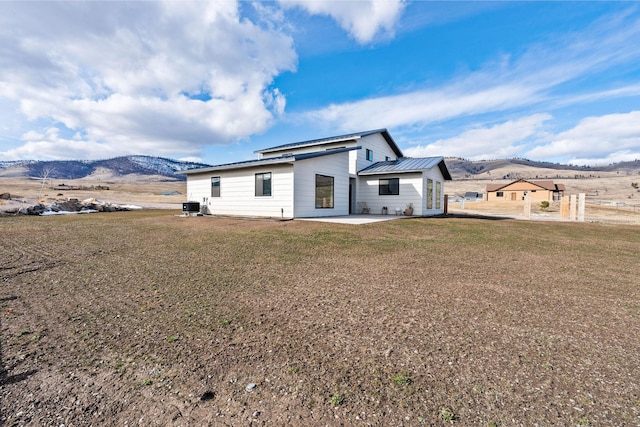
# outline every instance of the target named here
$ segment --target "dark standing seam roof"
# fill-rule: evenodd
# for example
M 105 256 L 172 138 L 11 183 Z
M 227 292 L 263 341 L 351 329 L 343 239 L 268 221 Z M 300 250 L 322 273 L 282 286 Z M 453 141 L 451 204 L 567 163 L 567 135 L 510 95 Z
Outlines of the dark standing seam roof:
M 255 151 L 255 153 L 266 153 L 285 150 L 291 148 L 295 148 L 305 146 L 309 146 L 329 143 L 361 138 L 375 134 L 380 133 L 398 157 L 402 157 L 403 155 L 401 151 L 387 130 L 388 129 L 376 129 L 378 130 L 373 130 L 348 134 L 323 138 L 286 144 Z
M 447 168 L 443 157 L 430 157 L 426 158 L 400 158 L 394 161 L 388 161 L 378 162 L 358 172 L 359 175 L 370 175 L 383 174 L 398 173 L 421 172 L 425 170 L 429 170 L 436 166 L 438 166 L 445 180 L 452 180 L 451 176 Z
M 254 167 L 265 166 L 275 164 L 285 164 L 308 159 L 330 155 L 361 149 L 360 145 L 355 147 L 351 147 L 332 150 L 325 150 L 316 152 L 282 156 L 264 159 L 252 160 L 225 164 L 202 168 L 177 171 L 175 172 L 187 175 L 190 174 L 204 173 L 225 170 L 240 169 Z

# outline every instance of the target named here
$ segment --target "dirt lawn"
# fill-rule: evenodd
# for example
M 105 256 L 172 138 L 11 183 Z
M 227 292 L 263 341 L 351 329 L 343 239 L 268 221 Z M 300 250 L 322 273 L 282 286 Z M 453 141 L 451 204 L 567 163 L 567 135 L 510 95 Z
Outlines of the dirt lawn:
M 0 424 L 49 426 L 156 425 L 392 426 L 443 425 L 640 425 L 640 234 L 638 226 L 455 218 L 402 220 L 358 226 L 297 221 L 277 222 L 175 216 L 180 211 L 154 210 L 73 216 L 0 218 L 0 339 L 1 349 Z

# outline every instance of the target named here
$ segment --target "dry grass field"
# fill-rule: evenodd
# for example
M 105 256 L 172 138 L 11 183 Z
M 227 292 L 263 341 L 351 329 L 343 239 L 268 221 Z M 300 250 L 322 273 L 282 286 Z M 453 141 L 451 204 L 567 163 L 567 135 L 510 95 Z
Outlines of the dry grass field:
M 168 181 L 163 177 L 136 176 L 114 177 L 107 173 L 98 173 L 90 178 L 73 180 L 47 180 L 44 186 L 41 180 L 19 177 L 0 177 L 0 193 L 11 193 L 12 200 L 0 200 L 0 212 L 25 205 L 32 205 L 39 202 L 49 204 L 56 200 L 65 200 L 71 198 L 82 200 L 92 198 L 117 204 L 135 204 L 145 208 L 180 208 L 181 203 L 186 200 L 186 181 Z M 88 188 L 84 190 L 55 190 L 50 187 L 64 184 L 71 187 Z M 162 195 L 169 192 L 176 192 L 181 193 L 174 195 Z M 91 187 L 106 187 L 109 189 L 91 189 Z
M 179 211 L 149 210 L 76 216 L 0 218 L 0 341 L 1 349 L 0 424 L 49 426 L 148 425 L 234 426 L 243 425 L 417 426 L 424 425 L 532 426 L 536 425 L 623 426 L 640 425 L 640 289 L 639 234 L 637 226 L 460 218 L 406 219 L 360 226 L 294 221 L 279 222 L 175 216 Z
M 462 196 L 467 192 L 486 193 L 487 184 L 506 184 L 516 179 L 496 179 L 504 175 L 511 174 L 529 180 L 551 180 L 566 186 L 566 195 L 586 194 L 585 220 L 589 222 L 640 225 L 640 190 L 631 184 L 640 185 L 640 173 L 636 171 L 596 172 L 589 175 L 584 172 L 553 170 L 515 165 L 511 165 L 502 169 L 494 170 L 490 173 L 485 173 L 469 178 L 456 177 L 445 185 L 447 194 Z M 470 202 L 466 201 L 463 209 L 459 202 L 450 203 L 450 212 L 460 214 L 492 215 L 518 217 L 523 217 L 524 202 Z M 532 205 L 533 219 L 544 220 L 560 220 L 560 202 L 552 204 L 549 210 L 541 211 L 536 204 Z

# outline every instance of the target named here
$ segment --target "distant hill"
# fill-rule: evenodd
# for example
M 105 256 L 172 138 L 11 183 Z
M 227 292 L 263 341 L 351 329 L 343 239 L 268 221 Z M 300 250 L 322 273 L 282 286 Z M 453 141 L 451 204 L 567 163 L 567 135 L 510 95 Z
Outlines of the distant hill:
M 99 176 L 121 177 L 129 175 L 152 176 L 164 177 L 168 180 L 186 180 L 186 175 L 174 173 L 177 171 L 210 166 L 202 163 L 180 161 L 160 157 L 136 155 L 119 157 L 105 160 L 85 161 L 36 161 L 32 160 L 14 161 L 0 161 L 0 177 L 26 177 L 60 179 L 78 179 Z M 532 161 L 527 159 L 505 159 L 474 161 L 458 158 L 446 158 L 445 162 L 454 180 L 467 179 L 479 179 L 484 180 L 529 178 L 555 178 L 581 176 L 589 176 L 600 173 L 640 174 L 640 160 L 610 164 L 605 166 L 581 166 Z
M 460 158 L 446 158 L 445 162 L 451 174 L 454 179 L 499 179 L 504 178 L 509 179 L 541 177 L 567 176 L 571 174 L 583 176 L 593 175 L 599 172 L 617 172 L 634 175 L 640 173 L 640 160 L 616 163 L 604 166 L 582 166 L 545 162 L 534 161 L 526 159 L 505 159 L 472 161 Z
M 162 176 L 172 180 L 185 180 L 186 176 L 182 174 L 175 174 L 176 171 L 210 166 L 202 163 L 180 161 L 158 157 L 137 155 L 118 157 L 106 160 L 84 161 L 35 161 L 31 160 L 21 161 L 0 161 L 0 176 L 13 177 L 47 177 L 53 179 L 76 179 L 87 178 L 98 171 L 105 172 L 112 176 L 139 175 L 149 175 Z

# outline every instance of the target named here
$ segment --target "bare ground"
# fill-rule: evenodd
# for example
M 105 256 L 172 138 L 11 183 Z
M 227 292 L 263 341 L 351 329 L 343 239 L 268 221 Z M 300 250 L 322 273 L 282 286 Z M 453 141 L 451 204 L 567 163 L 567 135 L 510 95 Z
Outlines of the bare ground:
M 170 211 L 146 211 L 62 217 L 0 217 L 0 336 L 1 352 L 0 423 L 11 425 L 79 426 L 92 425 L 444 425 L 640 425 L 640 281 L 640 235 L 636 226 L 453 218 L 403 220 L 360 226 L 304 222 L 249 221 L 176 216 Z

